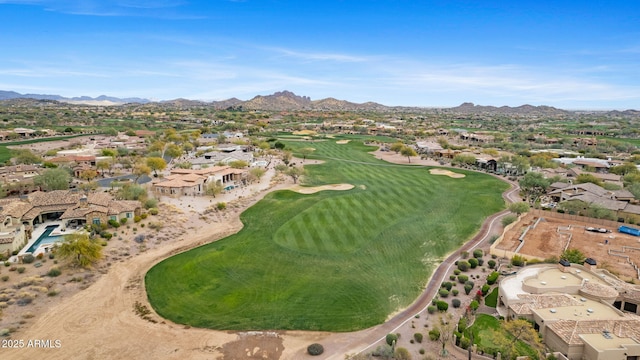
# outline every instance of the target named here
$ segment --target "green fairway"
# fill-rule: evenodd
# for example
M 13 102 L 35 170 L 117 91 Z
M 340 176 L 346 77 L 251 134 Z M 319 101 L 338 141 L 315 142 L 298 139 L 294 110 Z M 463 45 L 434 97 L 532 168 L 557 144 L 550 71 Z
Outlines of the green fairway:
M 382 323 L 390 313 L 410 304 L 422 291 L 430 273 L 443 257 L 469 239 L 487 216 L 505 208 L 500 194 L 507 188 L 506 184 L 491 176 L 458 170 L 468 175 L 462 179 L 431 175 L 426 167 L 395 165 L 379 161 L 366 152 L 374 150 L 357 141 L 340 145 L 333 140 L 317 142 L 285 142 L 288 148 L 315 147 L 313 157 L 325 160 L 325 164 L 307 166 L 306 185 L 349 183 L 356 187 L 348 191 L 323 191 L 309 196 L 287 191 L 278 191 L 270 194 L 241 215 L 244 227 L 238 234 L 172 257 L 154 266 L 146 275 L 146 286 L 151 304 L 159 314 L 175 322 L 200 327 L 235 330 L 290 329 L 336 331 L 352 331 Z

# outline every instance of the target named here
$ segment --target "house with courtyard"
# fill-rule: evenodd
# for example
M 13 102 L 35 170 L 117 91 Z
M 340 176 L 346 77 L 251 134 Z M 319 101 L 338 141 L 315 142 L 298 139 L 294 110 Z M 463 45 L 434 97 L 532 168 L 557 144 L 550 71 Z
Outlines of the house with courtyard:
M 503 278 L 500 283 L 498 309 L 508 319 L 523 318 L 533 322 L 535 328 L 542 336 L 546 345 L 554 351 L 560 352 L 570 359 L 601 360 L 615 359 L 636 360 L 640 358 L 640 313 L 638 306 L 640 299 L 640 290 L 637 286 L 625 283 L 609 273 L 598 268 L 595 259 L 588 259 L 585 266 L 570 263 L 563 261 L 556 266 L 547 264 L 524 267 L 514 275 Z
M 47 192 L 37 191 L 27 195 L 23 195 L 17 199 L 3 199 L 1 203 L 0 216 L 3 220 L 0 226 L 0 252 L 10 252 L 21 249 L 31 237 L 34 228 L 48 221 L 62 221 L 62 229 L 80 227 L 86 224 L 105 224 L 110 220 L 119 221 L 124 218 L 133 220 L 135 216 L 141 214 L 141 204 L 137 201 L 116 200 L 110 194 L 102 192 L 89 193 L 87 194 L 73 190 L 58 190 Z
M 607 190 L 593 183 L 574 184 L 560 183 L 554 183 L 550 185 L 550 190 L 547 194 L 553 201 L 558 203 L 568 201 L 581 201 L 590 206 L 595 205 L 611 211 L 615 213 L 618 219 L 622 219 L 626 222 L 632 222 L 637 223 L 640 219 L 640 206 L 633 203 L 636 202 L 635 197 L 628 190 Z
M 159 195 L 165 195 L 174 197 L 185 196 L 200 196 L 205 194 L 207 185 L 213 183 L 220 183 L 226 189 L 230 189 L 241 185 L 247 174 L 247 170 L 232 168 L 228 166 L 214 166 L 200 169 L 172 169 L 170 175 L 152 185 L 152 190 Z

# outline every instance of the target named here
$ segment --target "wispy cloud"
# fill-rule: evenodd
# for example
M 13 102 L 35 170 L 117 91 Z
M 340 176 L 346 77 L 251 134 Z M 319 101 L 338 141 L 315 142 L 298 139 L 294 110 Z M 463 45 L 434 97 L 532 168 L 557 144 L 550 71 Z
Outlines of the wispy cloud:
M 204 16 L 179 11 L 188 4 L 184 1 L 174 0 L 160 0 L 156 1 L 150 0 L 131 1 L 123 0 L 69 0 L 65 1 L 49 0 L 0 0 L 0 4 L 30 5 L 42 7 L 46 11 L 75 15 L 86 16 L 113 17 L 148 17 L 168 19 L 202 19 L 207 18 Z
M 364 62 L 369 60 L 365 57 L 348 54 L 333 53 L 313 52 L 296 51 L 294 50 L 282 48 L 269 48 L 265 48 L 265 50 L 271 51 L 282 56 L 312 61 L 324 61 L 347 62 Z

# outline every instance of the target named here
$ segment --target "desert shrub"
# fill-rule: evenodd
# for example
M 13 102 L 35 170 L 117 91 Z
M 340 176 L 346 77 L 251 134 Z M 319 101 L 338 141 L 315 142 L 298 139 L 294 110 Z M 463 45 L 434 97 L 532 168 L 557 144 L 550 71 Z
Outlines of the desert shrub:
M 9 280 L 9 276 L 7 275 L 5 275 L 0 278 L 3 282 L 7 282 Z
M 452 304 L 453 308 L 459 308 L 461 306 L 461 302 L 458 298 L 452 300 Z
M 468 271 L 470 267 L 470 263 L 467 261 L 458 261 L 457 268 L 458 266 L 458 269 L 464 272 Z
M 315 356 L 322 354 L 324 351 L 324 349 L 322 345 L 318 343 L 313 343 L 307 347 L 307 351 L 310 355 Z
M 501 222 L 502 222 L 502 225 L 506 227 L 508 225 L 516 221 L 517 220 L 517 216 L 515 215 L 508 215 L 504 217 Z
M 52 277 L 56 277 L 62 274 L 60 269 L 56 267 L 52 267 L 47 273 L 47 276 Z
M 490 269 L 494 269 L 496 265 L 496 261 L 492 259 L 487 262 L 488 266 Z
M 445 298 L 449 296 L 449 291 L 444 288 L 441 288 L 438 292 L 438 293 L 441 298 Z
M 525 261 L 525 258 L 522 256 L 517 254 L 513 256 L 511 260 L 511 265 L 516 266 L 523 266 Z
M 143 234 L 139 234 L 134 237 L 134 241 L 139 244 L 144 242 L 145 238 L 145 235 Z
M 24 267 L 18 267 L 16 270 L 17 272 L 21 274 L 25 272 L 26 268 Z
M 113 236 L 114 235 L 106 231 L 102 231 L 100 234 L 101 237 L 108 240 L 112 238 Z
M 467 349 L 469 348 L 470 344 L 470 340 L 468 338 L 464 337 L 460 339 L 460 347 L 466 350 Z
M 484 254 L 484 253 L 482 249 L 477 249 L 473 251 L 473 257 L 476 258 L 482 258 Z
M 47 294 L 47 296 L 52 297 L 56 296 L 60 293 L 56 290 L 50 290 Z
M 454 289 L 450 292 L 454 295 L 452 296 L 457 296 L 459 294 L 459 290 L 458 289 Z
M 489 242 L 491 244 L 493 244 L 499 237 L 499 235 L 492 235 L 494 236 L 490 237 Z
M 141 221 L 141 217 L 139 215 L 135 215 L 134 218 L 134 222 L 137 223 Z
M 465 333 L 464 332 L 467 327 L 467 320 L 465 317 L 461 317 L 458 322 L 457 331 L 461 333 Z
M 475 285 L 475 283 L 471 280 L 467 280 L 465 283 L 465 285 L 470 285 L 472 287 L 476 286 Z
M 429 331 L 429 338 L 433 341 L 437 341 L 440 337 L 440 331 L 437 329 L 435 328 Z
M 454 274 L 456 275 L 458 275 L 462 272 L 458 269 L 454 269 Z
M 437 311 L 437 307 L 433 305 L 431 305 L 427 307 L 427 310 L 429 314 L 433 314 Z M 8 279 L 8 276 L 5 277 Z M 6 281 L 5 279 L 4 281 Z
M 456 275 L 453 275 L 453 274 L 449 276 L 449 278 L 451 281 L 455 281 L 456 279 Z
M 54 259 L 55 258 L 55 254 L 53 253 L 49 253 L 49 259 Z
M 470 266 L 470 268 L 474 269 L 475 268 L 479 265 L 479 263 L 478 259 L 474 258 L 472 258 L 468 260 L 468 262 Z
M 164 225 L 160 222 L 153 222 L 149 223 L 149 228 L 156 230 L 158 230 L 162 229 Z
M 139 216 L 143 219 L 145 219 L 149 216 L 148 215 L 147 213 L 143 213 Z
M 116 220 L 112 219 L 110 219 L 109 221 L 108 219 L 108 224 L 114 228 L 116 228 L 120 227 L 121 224 Z
M 419 352 L 422 356 L 425 352 L 425 351 L 422 347 L 419 351 Z
M 488 285 L 492 285 L 495 284 L 499 276 L 499 273 L 495 271 L 493 272 L 487 276 L 487 283 Z
M 483 258 L 479 258 L 477 259 L 478 263 L 478 266 L 482 266 L 484 264 L 484 260 Z
M 11 265 L 9 261 L 5 261 L 4 263 L 5 267 L 9 267 Z
M 443 284 L 442 282 L 442 286 L 444 289 L 445 287 L 447 291 L 450 291 L 453 285 L 451 282 L 444 282 Z
M 39 260 L 42 260 L 44 257 L 44 253 L 40 253 L 35 257 Z
M 468 251 L 462 251 L 460 254 L 461 258 L 465 259 L 468 258 L 469 254 Z
M 464 290 L 466 295 L 469 295 L 470 293 L 473 288 L 473 286 L 468 284 L 465 284 L 464 286 Z
M 423 339 L 423 334 L 421 333 L 414 333 L 414 338 L 417 343 L 421 343 Z
M 223 210 L 226 209 L 226 203 L 224 202 L 219 202 L 216 204 L 216 208 L 219 210 Z
M 437 301 L 436 306 L 438 310 L 438 311 L 445 312 L 448 310 L 448 303 L 444 301 Z
M 17 295 L 16 305 L 23 306 L 30 304 L 35 299 L 35 295 L 31 293 L 27 292 L 22 292 Z
M 396 334 L 391 333 L 387 334 L 385 339 L 387 344 L 391 346 L 392 346 L 396 343 L 397 343 L 398 338 L 397 334 Z
M 144 202 L 144 206 L 146 209 L 157 208 L 158 202 L 158 200 L 154 198 L 149 198 Z
M 159 212 L 158 208 L 152 208 L 150 209 L 149 209 L 148 213 L 152 215 L 157 215 Z
M 479 302 L 477 300 L 473 300 L 470 304 L 469 307 L 470 305 L 471 310 L 475 311 L 477 310 L 479 306 Z
M 460 274 L 459 276 L 458 274 L 458 282 L 462 283 L 464 284 L 467 280 L 468 282 L 469 277 L 468 276 L 464 274 Z
M 393 358 L 397 360 L 409 360 L 411 359 L 411 355 L 407 349 L 403 347 L 397 347 L 395 351 L 394 356 Z
M 489 291 L 491 287 L 490 285 L 486 284 L 482 286 L 481 291 L 482 295 L 485 296 L 486 296 L 486 295 Z
M 22 261 L 23 263 L 28 264 L 33 263 L 35 261 L 35 257 L 31 254 L 27 254 L 23 256 Z

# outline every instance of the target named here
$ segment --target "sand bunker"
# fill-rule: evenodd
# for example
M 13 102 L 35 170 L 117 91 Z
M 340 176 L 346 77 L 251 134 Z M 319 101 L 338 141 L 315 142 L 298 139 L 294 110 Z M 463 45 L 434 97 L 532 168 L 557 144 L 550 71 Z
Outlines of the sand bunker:
M 303 187 L 299 185 L 294 186 L 289 190 L 295 191 L 302 194 L 312 194 L 320 191 L 327 190 L 338 190 L 336 191 L 345 190 L 349 190 L 354 188 L 354 185 L 350 184 L 333 184 L 331 185 L 326 185 L 314 187 Z
M 431 169 L 430 172 L 431 174 L 436 175 L 443 175 L 448 176 L 452 178 L 463 178 L 466 176 L 463 174 L 455 173 L 449 170 L 439 169 Z
M 299 130 L 301 131 L 295 131 L 291 133 L 294 135 L 317 135 L 317 132 L 312 130 Z
M 350 140 L 340 140 L 336 141 L 336 144 L 346 144 L 350 142 Z

